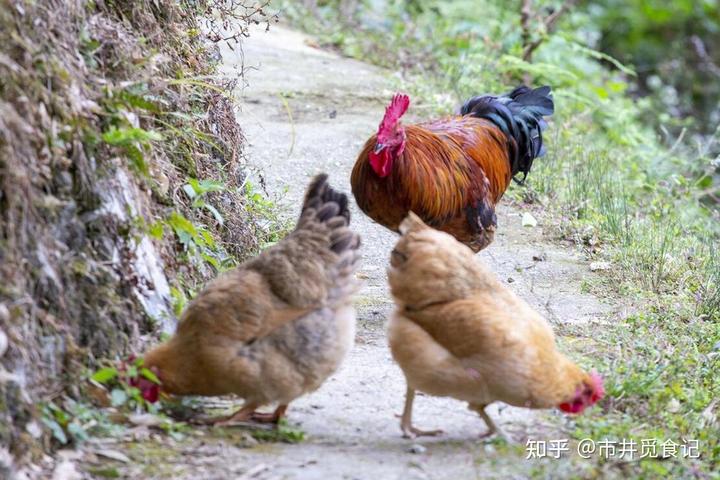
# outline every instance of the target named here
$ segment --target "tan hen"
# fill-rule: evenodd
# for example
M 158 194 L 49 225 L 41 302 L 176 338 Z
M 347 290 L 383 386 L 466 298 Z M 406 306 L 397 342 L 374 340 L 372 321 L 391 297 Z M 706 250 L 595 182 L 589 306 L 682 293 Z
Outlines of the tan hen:
M 595 373 L 587 373 L 557 349 L 552 329 L 546 320 L 515 294 L 474 258 L 473 251 L 449 235 L 426 226 L 418 217 L 411 213 L 400 225 L 401 237 L 392 253 L 388 277 L 397 307 L 388 325 L 389 344 L 394 358 L 402 368 L 407 380 L 407 397 L 401 423 L 402 432 L 407 436 L 439 433 L 421 431 L 412 426 L 412 407 L 415 391 L 419 390 L 431 395 L 452 397 L 469 403 L 469 408 L 478 412 L 490 428 L 486 435 L 499 430 L 484 410 L 487 405 L 496 401 L 527 408 L 546 408 L 557 407 L 566 412 L 578 413 L 597 402 L 604 394 L 601 378 Z

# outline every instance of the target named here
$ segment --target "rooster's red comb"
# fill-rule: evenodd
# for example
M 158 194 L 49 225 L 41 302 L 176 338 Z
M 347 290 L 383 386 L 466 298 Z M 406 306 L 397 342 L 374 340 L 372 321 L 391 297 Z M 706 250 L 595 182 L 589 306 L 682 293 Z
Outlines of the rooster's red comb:
M 393 128 L 397 122 L 407 110 L 410 104 L 410 100 L 408 95 L 397 92 L 394 96 L 390 103 L 386 109 L 385 115 L 381 123 L 380 128 L 381 130 L 386 128 L 388 129 Z

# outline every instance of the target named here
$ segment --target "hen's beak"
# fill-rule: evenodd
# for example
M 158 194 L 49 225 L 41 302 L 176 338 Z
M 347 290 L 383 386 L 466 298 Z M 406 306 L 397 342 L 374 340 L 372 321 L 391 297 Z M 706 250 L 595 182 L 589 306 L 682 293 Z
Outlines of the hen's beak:
M 385 147 L 385 145 L 380 143 L 376 143 L 376 145 L 374 149 L 374 153 L 376 154 L 382 151 Z

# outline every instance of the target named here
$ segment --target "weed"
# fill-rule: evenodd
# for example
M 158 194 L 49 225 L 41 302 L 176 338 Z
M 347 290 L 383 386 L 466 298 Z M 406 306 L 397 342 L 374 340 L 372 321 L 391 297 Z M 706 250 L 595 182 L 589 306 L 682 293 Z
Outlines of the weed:
M 291 227 L 288 221 L 281 219 L 279 210 L 275 202 L 259 192 L 248 178 L 244 184 L 245 196 L 247 200 L 246 209 L 257 216 L 265 219 L 261 224 L 265 231 L 265 239 L 261 247 L 263 249 L 273 245 L 286 236 Z
M 41 421 L 51 433 L 53 439 L 62 445 L 85 442 L 91 435 L 112 435 L 121 433 L 125 428 L 113 423 L 105 412 L 89 404 L 66 398 L 60 406 L 54 402 L 47 402 L 42 404 L 40 409 Z
M 210 180 L 205 180 L 199 181 L 193 178 L 189 178 L 188 183 L 183 186 L 184 191 L 192 201 L 192 208 L 202 208 L 209 211 L 220 225 L 224 225 L 224 218 L 220 213 L 206 198 L 208 193 L 213 192 L 217 192 L 225 190 L 225 186 L 222 182 Z
M 293 427 L 288 424 L 286 419 L 281 419 L 275 428 L 269 429 L 252 429 L 250 433 L 257 441 L 269 442 L 300 443 L 305 439 L 305 433 L 301 430 Z
M 173 311 L 175 316 L 179 318 L 184 311 L 189 301 L 184 291 L 175 287 L 171 287 L 171 297 L 173 301 Z

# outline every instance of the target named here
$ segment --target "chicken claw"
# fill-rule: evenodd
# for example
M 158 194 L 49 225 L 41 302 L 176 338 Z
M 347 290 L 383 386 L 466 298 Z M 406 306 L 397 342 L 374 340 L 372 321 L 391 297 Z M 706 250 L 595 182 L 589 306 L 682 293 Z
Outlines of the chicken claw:
M 226 426 L 231 426 L 238 423 L 272 423 L 277 424 L 286 414 L 288 405 L 279 405 L 273 413 L 265 413 L 257 412 L 258 405 L 254 404 L 248 404 L 243 406 L 240 410 L 228 416 L 203 419 L 200 420 L 199 423 L 221 427 Z
M 485 411 L 486 405 L 482 405 L 470 404 L 468 408 L 475 411 L 482 417 L 486 424 L 489 429 L 478 438 L 482 439 L 487 438 L 495 434 L 502 438 L 509 444 L 515 444 L 514 440 L 502 429 L 496 425 L 489 415 Z
M 421 436 L 436 436 L 440 435 L 444 433 L 444 431 L 440 429 L 436 430 L 421 430 L 416 428 L 411 425 L 405 425 L 407 426 L 400 425 L 403 433 L 403 438 L 412 439 Z
M 415 394 L 415 390 L 407 386 L 405 406 L 401 418 L 401 429 L 403 433 L 403 437 L 411 439 L 420 436 L 436 436 L 445 433 L 441 430 L 436 430 L 426 431 L 418 429 L 412 426 L 412 410 Z
M 226 426 L 238 422 L 247 422 L 255 412 L 258 405 L 254 404 L 247 404 L 231 415 L 218 417 L 202 418 L 198 420 L 198 423 L 207 425 L 218 426 Z
M 274 412 L 268 413 L 252 412 L 249 420 L 254 422 L 261 423 L 272 423 L 277 424 L 280 420 L 286 416 L 286 412 L 288 407 L 287 405 L 279 405 Z

